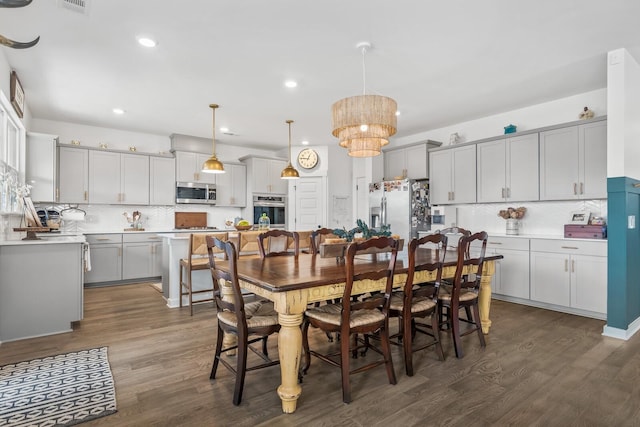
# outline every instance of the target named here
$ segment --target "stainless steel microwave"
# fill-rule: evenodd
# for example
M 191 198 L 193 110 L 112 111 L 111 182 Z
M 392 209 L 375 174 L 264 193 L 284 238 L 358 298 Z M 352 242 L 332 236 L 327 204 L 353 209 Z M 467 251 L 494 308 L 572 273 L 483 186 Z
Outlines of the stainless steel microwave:
M 183 182 L 176 182 L 176 204 L 206 204 L 215 205 L 216 201 L 216 185 L 214 184 Z

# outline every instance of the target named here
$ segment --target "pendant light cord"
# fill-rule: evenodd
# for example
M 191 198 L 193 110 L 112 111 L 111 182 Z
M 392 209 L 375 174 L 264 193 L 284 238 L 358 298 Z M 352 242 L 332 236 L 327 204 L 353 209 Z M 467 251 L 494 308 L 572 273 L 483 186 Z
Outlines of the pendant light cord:
M 217 107 L 218 109 L 218 105 L 214 104 L 209 105 L 212 109 L 212 156 L 215 156 L 215 111 Z
M 366 68 L 365 59 L 366 51 L 366 47 L 362 47 L 362 59 L 363 79 L 363 95 L 366 95 Z
M 293 120 L 287 120 L 286 122 L 288 125 L 288 136 L 289 154 L 289 165 L 291 165 L 291 123 L 293 123 Z

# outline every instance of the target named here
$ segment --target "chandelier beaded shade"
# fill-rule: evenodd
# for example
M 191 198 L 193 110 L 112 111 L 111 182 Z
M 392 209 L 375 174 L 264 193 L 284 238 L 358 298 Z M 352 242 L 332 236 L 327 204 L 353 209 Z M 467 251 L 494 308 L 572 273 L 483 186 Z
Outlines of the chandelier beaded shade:
M 213 127 L 212 146 L 212 156 L 203 163 L 202 170 L 203 173 L 212 173 L 216 174 L 225 173 L 224 166 L 217 158 L 215 150 L 215 111 L 219 106 L 216 104 L 210 104 L 213 114 L 213 122 L 212 129 Z
M 367 157 L 376 156 L 381 153 L 381 147 L 389 144 L 389 137 L 395 134 L 397 130 L 397 102 L 391 98 L 379 95 L 368 95 L 364 93 L 363 95 L 348 97 L 335 102 L 332 107 L 332 134 L 338 138 L 340 146 L 348 149 L 348 155 L 355 157 Z M 366 51 L 370 46 L 367 42 L 357 46 L 363 50 L 363 81 L 365 76 L 364 59 Z

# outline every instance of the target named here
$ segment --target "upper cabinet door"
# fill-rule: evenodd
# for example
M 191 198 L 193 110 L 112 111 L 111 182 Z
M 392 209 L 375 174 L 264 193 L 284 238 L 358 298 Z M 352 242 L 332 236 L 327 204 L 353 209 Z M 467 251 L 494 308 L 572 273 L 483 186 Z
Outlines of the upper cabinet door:
M 149 205 L 175 205 L 175 171 L 176 163 L 174 158 L 164 157 L 159 157 L 149 156 L 149 166 L 150 170 L 149 177 Z
M 395 149 L 393 150 L 385 151 L 383 155 L 384 155 L 384 176 L 385 180 L 392 180 L 397 178 L 400 179 L 406 176 L 407 170 L 406 171 L 405 155 L 405 151 L 402 149 Z
M 504 138 L 497 140 L 478 144 L 477 149 L 477 202 L 500 202 L 506 200 L 506 142 Z
M 578 198 L 579 180 L 579 147 L 578 126 L 573 126 L 540 133 L 540 200 L 562 200 Z
M 452 173 L 452 150 L 442 150 L 440 151 L 433 151 L 429 153 L 429 185 L 431 204 L 435 205 L 451 203 Z
M 579 125 L 579 136 L 581 152 L 580 158 L 581 162 L 581 169 L 580 174 L 581 178 L 579 191 L 581 198 L 590 199 L 603 198 L 607 198 L 607 121 Z
M 539 200 L 539 135 L 537 133 L 522 136 L 506 138 L 506 181 L 505 186 L 506 200 L 511 201 L 532 201 Z
M 88 162 L 89 155 L 87 149 L 63 147 L 58 147 L 58 201 L 61 203 L 67 203 L 76 204 L 88 202 Z
M 175 160 L 176 164 L 176 181 L 181 182 L 191 182 L 198 181 L 198 177 L 195 173 L 196 153 L 184 152 L 175 152 L 176 156 Z
M 149 156 L 145 155 L 131 154 L 121 154 L 121 177 L 120 202 L 126 204 L 149 205 Z
M 91 203 L 114 204 L 119 204 L 121 201 L 121 182 L 120 159 L 120 154 L 112 152 L 93 150 L 89 150 L 89 194 Z
M 476 145 L 470 145 L 453 149 L 453 176 L 452 199 L 453 203 L 476 203 Z
M 216 192 L 216 206 L 221 206 L 242 207 L 246 206 L 246 165 L 224 164 L 226 173 L 217 175 Z
M 407 178 L 412 179 L 424 179 L 428 177 L 428 167 L 427 144 L 419 144 L 421 145 L 411 146 L 404 149 L 405 157 L 405 169 Z

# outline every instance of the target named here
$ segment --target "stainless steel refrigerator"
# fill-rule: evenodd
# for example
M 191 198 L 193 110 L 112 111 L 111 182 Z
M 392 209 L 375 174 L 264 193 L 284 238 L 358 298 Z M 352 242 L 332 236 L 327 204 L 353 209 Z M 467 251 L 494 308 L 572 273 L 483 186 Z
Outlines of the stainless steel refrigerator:
M 369 187 L 369 203 L 370 211 L 369 226 L 378 229 L 384 225 L 388 225 L 392 234 L 398 235 L 405 240 L 407 246 L 410 239 L 418 236 L 418 231 L 430 231 L 429 189 L 428 180 L 410 180 L 406 179 L 371 183 Z

